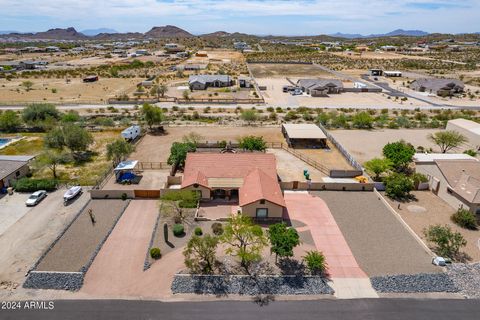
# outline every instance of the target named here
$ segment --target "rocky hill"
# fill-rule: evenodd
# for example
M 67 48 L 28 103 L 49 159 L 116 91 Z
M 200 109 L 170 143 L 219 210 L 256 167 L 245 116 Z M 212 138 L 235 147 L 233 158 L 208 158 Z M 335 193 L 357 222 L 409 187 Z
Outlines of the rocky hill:
M 193 35 L 186 31 L 182 29 L 175 26 L 169 25 L 165 25 L 167 26 L 154 27 L 149 31 L 145 33 L 145 37 L 152 38 L 182 38 L 193 37 Z

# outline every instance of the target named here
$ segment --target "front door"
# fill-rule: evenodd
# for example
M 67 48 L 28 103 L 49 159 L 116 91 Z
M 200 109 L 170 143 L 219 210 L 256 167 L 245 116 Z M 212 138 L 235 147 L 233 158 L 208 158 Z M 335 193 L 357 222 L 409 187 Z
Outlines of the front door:
M 256 218 L 259 219 L 266 219 L 268 216 L 268 209 L 266 208 L 257 208 L 256 211 Z

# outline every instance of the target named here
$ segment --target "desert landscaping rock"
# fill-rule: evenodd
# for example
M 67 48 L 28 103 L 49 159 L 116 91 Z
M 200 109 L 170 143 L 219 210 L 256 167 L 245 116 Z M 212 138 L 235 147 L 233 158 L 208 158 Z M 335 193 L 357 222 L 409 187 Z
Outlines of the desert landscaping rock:
M 466 297 L 471 298 L 480 298 L 480 263 L 470 264 L 462 264 L 453 264 L 447 268 L 447 272 L 449 276 L 453 281 L 462 294 Z
M 427 273 L 420 273 L 422 274 L 408 275 L 399 275 L 376 277 L 371 278 L 371 282 L 374 289 L 379 292 L 386 293 L 419 293 L 442 292 L 457 292 L 459 291 L 448 274 L 444 273 L 429 274 Z
M 77 272 L 66 273 L 60 272 L 34 272 L 29 273 L 29 274 L 26 280 L 23 285 L 24 288 L 41 289 L 52 289 L 63 290 L 76 291 L 80 289 L 83 283 L 83 273 Z
M 223 295 L 231 294 L 248 295 L 268 294 L 281 295 L 310 295 L 327 294 L 331 295 L 335 292 L 326 282 L 324 278 L 320 277 L 300 277 L 278 276 L 262 276 L 258 277 L 242 276 L 232 276 L 186 275 L 175 275 L 172 285 L 172 292 L 175 294 L 184 294 L 189 293 Z

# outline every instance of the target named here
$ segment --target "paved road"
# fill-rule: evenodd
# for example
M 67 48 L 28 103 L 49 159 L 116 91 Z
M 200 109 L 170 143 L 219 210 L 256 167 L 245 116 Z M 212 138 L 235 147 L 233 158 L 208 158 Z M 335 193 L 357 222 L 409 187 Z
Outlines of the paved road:
M 428 319 L 443 320 L 460 319 L 464 320 L 477 319 L 480 311 L 480 303 L 475 300 L 437 300 L 393 299 L 374 299 L 369 300 L 359 299 L 355 300 L 284 301 L 280 302 L 273 301 L 264 305 L 252 302 L 189 302 L 167 303 L 151 301 L 113 301 L 103 300 L 77 301 L 67 300 L 54 302 L 54 310 L 16 310 L 10 311 L 0 310 L 0 319 L 24 319 L 47 320 L 86 319 L 126 319 L 130 320 L 145 319 L 181 320 L 190 319 L 200 320 L 227 319 L 243 320 L 262 319 L 288 320 L 295 319 L 338 319 L 347 320 L 351 319 L 412 320 L 423 320 Z

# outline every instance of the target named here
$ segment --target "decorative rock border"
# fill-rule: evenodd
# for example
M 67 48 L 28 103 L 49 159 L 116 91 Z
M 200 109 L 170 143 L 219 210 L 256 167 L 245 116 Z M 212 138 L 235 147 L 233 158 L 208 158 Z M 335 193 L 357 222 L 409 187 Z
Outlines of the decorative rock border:
M 153 246 L 154 241 L 157 231 L 161 215 L 161 209 L 160 207 L 159 213 L 157 217 L 156 222 L 153 229 L 150 240 L 149 245 L 147 248 L 147 250 L 144 262 L 144 266 L 143 270 L 145 271 L 149 269 L 151 267 L 150 258 L 149 260 L 150 254 L 150 250 Z
M 54 272 L 32 271 L 27 278 L 23 285 L 24 288 L 41 289 L 52 289 L 63 290 L 76 291 L 80 289 L 83 284 L 84 274 L 80 272 Z
M 231 294 L 250 295 L 267 294 L 278 295 L 311 295 L 326 294 L 333 295 L 334 291 L 326 282 L 325 278 L 314 276 L 279 276 L 273 275 L 259 276 L 255 277 L 238 275 L 234 276 L 212 275 L 190 275 L 176 274 L 172 283 L 171 289 L 174 294 L 182 294 L 189 293 L 223 295 Z
M 371 282 L 374 289 L 379 292 L 388 293 L 421 293 L 444 292 L 449 292 L 453 293 L 459 291 L 447 273 L 422 273 L 421 274 L 407 275 L 399 275 L 375 277 L 371 278 Z
M 55 271 L 36 271 L 36 269 L 40 263 L 76 220 L 89 204 L 91 200 L 89 200 L 80 210 L 73 219 L 47 249 L 29 271 L 26 279 L 23 285 L 24 288 L 41 289 L 51 289 L 77 291 L 82 287 L 84 278 L 85 275 L 97 255 L 127 208 L 130 202 L 128 199 L 125 206 L 114 222 L 112 226 L 100 243 L 98 245 L 87 263 L 77 272 Z
M 463 296 L 470 298 L 480 298 L 480 263 L 466 264 L 459 263 L 455 263 L 447 267 L 447 272 L 450 277 L 460 291 Z

